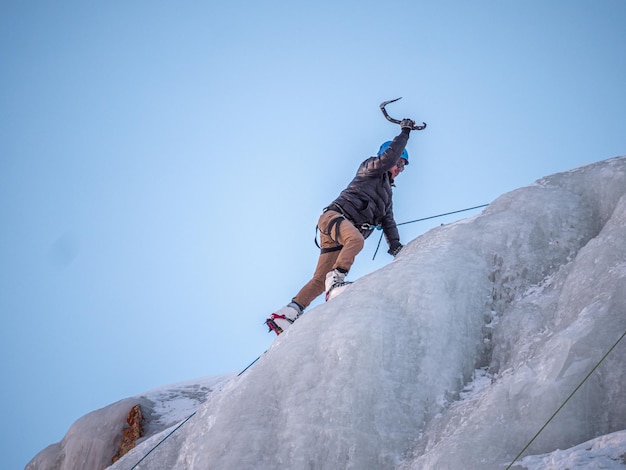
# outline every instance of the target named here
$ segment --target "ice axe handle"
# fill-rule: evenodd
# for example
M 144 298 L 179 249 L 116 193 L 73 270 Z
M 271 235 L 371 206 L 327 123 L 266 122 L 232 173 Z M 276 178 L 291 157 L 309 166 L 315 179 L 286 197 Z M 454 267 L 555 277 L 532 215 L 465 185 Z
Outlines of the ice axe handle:
M 386 119 L 393 123 L 398 124 L 402 123 L 401 122 L 400 120 L 392 118 L 387 112 L 385 107 L 389 104 L 399 100 L 402 97 L 399 97 L 399 98 L 387 101 L 384 102 L 380 104 L 380 108 L 382 112 Z M 422 125 L 416 126 L 418 125 L 414 125 L 411 130 L 422 130 L 426 128 L 427 124 L 423 121 Z

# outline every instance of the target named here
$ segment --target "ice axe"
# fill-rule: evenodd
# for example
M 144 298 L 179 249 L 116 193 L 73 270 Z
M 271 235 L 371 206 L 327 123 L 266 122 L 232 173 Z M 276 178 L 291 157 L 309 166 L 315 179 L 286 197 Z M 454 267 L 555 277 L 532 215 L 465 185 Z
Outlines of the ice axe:
M 399 98 L 387 101 L 384 102 L 380 104 L 380 108 L 382 112 L 386 119 L 393 123 L 398 124 L 402 123 L 401 122 L 400 120 L 390 117 L 385 108 L 388 104 L 392 103 L 402 98 L 400 96 Z M 425 129 L 427 125 L 423 121 L 422 125 L 418 126 L 414 125 L 411 130 L 421 130 Z

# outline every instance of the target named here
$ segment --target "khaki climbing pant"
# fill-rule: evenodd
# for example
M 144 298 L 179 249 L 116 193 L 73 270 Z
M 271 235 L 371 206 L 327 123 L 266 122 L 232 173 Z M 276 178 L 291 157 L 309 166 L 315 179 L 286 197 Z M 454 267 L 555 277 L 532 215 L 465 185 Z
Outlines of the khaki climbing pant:
M 325 279 L 327 273 L 337 268 L 348 272 L 353 264 L 356 256 L 364 247 L 364 237 L 356 227 L 349 221 L 343 218 L 341 213 L 331 210 L 327 210 L 319 217 L 318 226 L 320 233 L 321 251 L 315 271 L 312 278 L 298 293 L 293 300 L 305 308 L 317 297 L 325 291 Z M 333 222 L 339 217 L 340 221 Z

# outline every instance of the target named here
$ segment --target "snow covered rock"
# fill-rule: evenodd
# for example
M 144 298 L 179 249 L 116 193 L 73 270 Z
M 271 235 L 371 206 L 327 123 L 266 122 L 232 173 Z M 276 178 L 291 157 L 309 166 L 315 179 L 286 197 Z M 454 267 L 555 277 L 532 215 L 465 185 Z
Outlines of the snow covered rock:
M 626 470 L 626 431 L 618 431 L 586 442 L 577 446 L 564 450 L 557 450 L 553 452 L 536 456 L 530 456 L 522 459 L 519 464 L 511 468 L 515 470 L 543 470 L 547 469 L 594 470 Z
M 133 399 L 125 399 L 99 410 L 94 411 L 82 417 L 73 424 L 61 442 L 50 446 L 40 453 L 26 466 L 26 470 L 48 469 L 53 470 L 96 469 L 103 469 L 111 465 L 112 459 L 120 445 L 122 434 L 129 412 L 136 403 Z
M 143 426 L 143 439 L 137 440 L 139 444 L 166 432 L 196 411 L 199 405 L 206 401 L 207 397 L 221 386 L 228 376 L 215 376 L 162 387 L 146 392 L 139 396 L 125 399 L 90 413 L 75 422 L 61 441 L 46 448 L 31 460 L 24 470 L 101 470 L 110 466 L 113 459 L 119 451 L 124 430 L 128 427 L 127 419 L 131 410 L 139 403 L 144 419 Z M 120 459 L 127 466 L 127 459 L 124 454 Z

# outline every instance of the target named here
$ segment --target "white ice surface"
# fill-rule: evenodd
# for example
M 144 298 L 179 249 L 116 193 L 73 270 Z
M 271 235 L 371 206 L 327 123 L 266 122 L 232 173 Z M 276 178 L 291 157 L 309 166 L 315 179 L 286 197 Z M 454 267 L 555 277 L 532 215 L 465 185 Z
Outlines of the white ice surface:
M 433 230 L 407 244 L 401 254 L 386 267 L 356 281 L 342 295 L 305 313 L 244 375 L 206 386 L 189 392 L 162 390 L 145 398 L 152 401 L 149 428 L 153 433 L 111 468 L 128 470 L 193 410 L 199 411 L 143 461 L 138 468 L 155 470 L 186 469 L 504 469 L 590 371 L 626 329 L 626 157 L 620 157 L 544 178 L 531 185 L 501 196 L 478 216 Z M 624 468 L 626 416 L 626 344 L 620 343 L 547 427 L 513 468 Z M 85 440 L 74 435 L 63 440 L 66 455 L 71 440 L 84 449 Z

